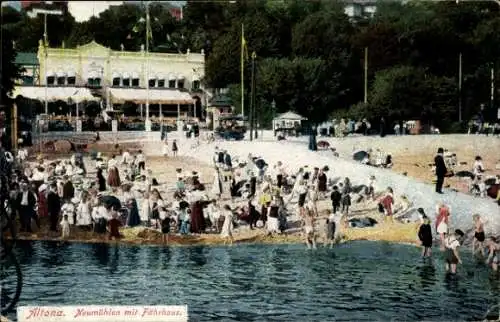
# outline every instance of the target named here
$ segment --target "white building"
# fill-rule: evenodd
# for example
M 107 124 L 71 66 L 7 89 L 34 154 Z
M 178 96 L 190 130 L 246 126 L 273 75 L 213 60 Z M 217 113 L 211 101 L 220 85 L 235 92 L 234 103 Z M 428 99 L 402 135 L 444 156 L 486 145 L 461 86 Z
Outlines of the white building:
M 148 53 L 143 50 L 138 52 L 120 51 L 114 51 L 95 42 L 73 48 L 44 48 L 41 40 L 38 52 L 38 59 L 40 66 L 40 83 L 35 88 L 27 86 L 18 86 L 13 93 L 15 97 L 19 95 L 45 101 L 46 95 L 49 100 L 61 99 L 61 93 L 71 92 L 70 88 L 84 88 L 90 90 L 94 98 L 99 96 L 108 111 L 112 109 L 113 105 L 131 102 L 141 105 L 141 110 L 148 110 L 151 106 L 151 114 L 177 118 L 189 116 L 200 117 L 202 112 L 202 103 L 207 101 L 206 92 L 202 87 L 201 81 L 204 76 L 205 66 L 205 53 L 192 53 L 188 50 L 186 54 L 154 53 Z M 45 84 L 48 88 L 48 94 L 45 94 Z M 72 98 L 68 96 L 65 100 Z

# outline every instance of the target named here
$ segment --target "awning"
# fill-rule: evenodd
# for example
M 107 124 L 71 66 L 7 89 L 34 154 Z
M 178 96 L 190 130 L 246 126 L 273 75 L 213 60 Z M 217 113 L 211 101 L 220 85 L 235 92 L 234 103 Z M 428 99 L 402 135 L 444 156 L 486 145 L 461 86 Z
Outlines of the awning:
M 176 76 L 173 74 L 169 74 L 168 79 L 170 81 L 176 80 Z
M 67 77 L 72 78 L 72 77 L 76 77 L 76 74 L 74 70 L 70 70 L 69 72 L 68 70 Z
M 132 79 L 139 79 L 139 74 L 137 72 L 133 72 L 131 76 Z
M 122 78 L 125 79 L 129 79 L 130 78 L 130 74 L 126 72 L 124 72 Z
M 63 71 L 58 71 L 56 74 L 58 78 L 65 77 L 68 75 Z
M 89 79 L 93 79 L 98 78 L 98 75 L 96 71 L 90 71 L 88 74 L 87 78 Z
M 148 75 L 150 81 L 151 80 L 156 80 L 156 78 L 157 80 L 156 75 L 152 74 L 154 75 Z
M 165 78 L 163 74 L 159 73 L 160 74 L 156 74 L 156 79 L 160 80 L 164 80 Z
M 189 93 L 168 89 L 153 89 L 149 88 L 149 104 L 194 104 L 194 100 Z M 128 101 L 139 104 L 144 103 L 148 100 L 148 90 L 144 89 L 124 88 L 108 88 L 112 102 L 115 103 L 121 104 Z
M 195 74 L 194 76 L 193 74 L 192 81 L 199 81 L 200 80 L 199 76 Z
M 53 71 L 49 71 L 46 73 L 46 77 L 55 77 L 55 73 Z
M 112 73 L 112 77 L 113 79 L 117 78 L 121 78 L 121 74 L 118 72 L 114 72 Z
M 185 79 L 184 75 L 180 74 L 178 74 L 177 77 L 178 80 L 184 80 Z
M 101 99 L 93 96 L 88 88 L 82 87 L 53 87 L 25 86 L 18 86 L 13 89 L 11 97 L 14 98 L 21 96 L 27 98 L 45 101 L 45 94 L 47 89 L 47 100 L 52 102 L 57 100 L 68 101 L 69 97 L 73 102 L 94 101 L 98 101 Z

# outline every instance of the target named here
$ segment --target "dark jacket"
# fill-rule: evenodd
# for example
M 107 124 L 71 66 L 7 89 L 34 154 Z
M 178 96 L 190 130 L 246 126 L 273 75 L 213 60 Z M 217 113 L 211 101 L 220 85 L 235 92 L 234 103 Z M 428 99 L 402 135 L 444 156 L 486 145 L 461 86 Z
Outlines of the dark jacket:
M 447 172 L 447 169 L 445 164 L 444 159 L 442 155 L 439 154 L 435 156 L 434 161 L 436 169 L 435 172 L 436 172 L 436 176 L 440 177 L 444 177 Z
M 338 190 L 334 190 L 331 194 L 331 198 L 332 204 L 333 205 L 339 206 L 341 201 L 341 194 Z
M 37 201 L 35 195 L 32 191 L 28 191 L 28 203 L 27 207 L 34 210 L 37 203 Z M 15 203 L 17 210 L 21 205 L 23 195 L 23 193 L 21 190 L 17 195 Z
M 52 191 L 50 191 L 47 196 L 47 200 L 48 212 L 50 214 L 59 214 L 61 207 L 61 202 L 60 198 L 58 194 Z
M 69 181 L 63 184 L 63 199 L 65 200 L 74 198 L 75 189 L 74 188 L 73 184 Z

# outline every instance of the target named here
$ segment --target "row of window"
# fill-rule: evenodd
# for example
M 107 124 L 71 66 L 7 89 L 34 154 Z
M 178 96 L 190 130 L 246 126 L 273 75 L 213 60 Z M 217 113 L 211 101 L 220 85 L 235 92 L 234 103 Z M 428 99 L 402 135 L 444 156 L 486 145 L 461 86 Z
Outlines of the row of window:
M 57 77 L 51 76 L 47 78 L 47 85 L 76 85 L 76 77 Z M 134 79 L 127 78 L 123 79 L 119 78 L 113 78 L 112 86 L 133 87 L 140 87 L 139 79 L 134 78 Z M 149 87 L 165 88 L 166 86 L 165 80 L 161 80 L 151 79 L 149 82 Z M 168 80 L 168 88 L 184 88 L 184 80 Z M 96 87 L 101 86 L 101 78 L 90 78 L 86 81 L 88 85 Z M 200 81 L 192 81 L 192 89 L 200 89 Z

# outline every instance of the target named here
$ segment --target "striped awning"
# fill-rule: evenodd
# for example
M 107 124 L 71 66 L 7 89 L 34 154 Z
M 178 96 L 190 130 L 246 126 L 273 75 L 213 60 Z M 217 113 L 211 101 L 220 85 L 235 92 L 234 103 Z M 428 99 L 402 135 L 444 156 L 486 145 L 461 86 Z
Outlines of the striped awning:
M 68 101 L 69 97 L 74 102 L 93 101 L 97 101 L 101 100 L 101 98 L 93 96 L 91 92 L 88 88 L 82 87 L 71 87 L 67 86 L 59 87 L 50 87 L 46 88 L 43 86 L 18 86 L 13 89 L 11 97 L 14 98 L 21 96 L 27 98 L 43 101 L 47 98 L 47 101 L 51 102 L 60 100 L 63 101 Z
M 108 88 L 112 102 L 119 104 L 129 101 L 138 104 L 149 102 L 149 104 L 194 104 L 194 100 L 189 93 L 178 91 L 180 90 L 162 89 L 154 89 L 150 88 L 149 90 L 140 88 Z

